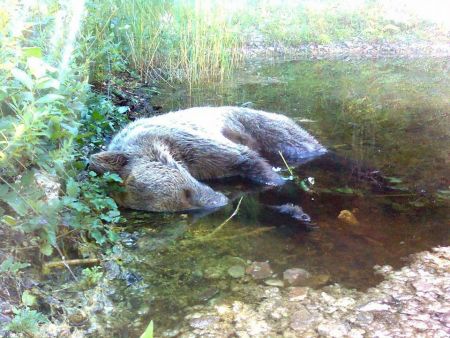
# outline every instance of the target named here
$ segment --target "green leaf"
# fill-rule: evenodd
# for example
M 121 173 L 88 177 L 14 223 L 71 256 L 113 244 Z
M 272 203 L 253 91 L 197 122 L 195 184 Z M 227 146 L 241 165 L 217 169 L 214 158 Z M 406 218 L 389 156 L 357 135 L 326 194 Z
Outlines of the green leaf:
M 48 256 L 50 256 L 53 252 L 53 248 L 49 243 L 45 242 L 40 245 L 40 251 L 43 255 Z
M 58 89 L 60 88 L 60 82 L 57 80 L 52 78 L 46 77 L 40 78 L 42 79 L 37 80 L 35 85 L 37 89 L 47 89 L 51 88 Z
M 37 47 L 25 47 L 22 49 L 24 57 L 34 57 L 41 58 L 42 56 L 42 52 L 41 48 Z
M 51 94 L 47 94 L 37 100 L 36 99 L 36 104 L 44 104 L 62 100 L 66 98 L 65 97 L 61 95 L 57 94 L 53 94 L 49 93 Z
M 53 229 L 49 229 L 48 226 L 46 230 L 47 234 L 47 237 L 48 241 L 51 245 L 56 246 L 56 232 L 54 228 Z
M 61 127 L 68 131 L 72 136 L 77 136 L 78 132 L 78 128 L 65 123 L 60 123 Z
M 10 226 L 15 226 L 17 224 L 17 220 L 13 217 L 9 215 L 4 215 L 2 218 L 2 222 Z
M 36 304 L 36 296 L 32 295 L 28 290 L 25 290 L 22 294 L 21 299 L 23 304 L 28 307 L 31 307 Z
M 153 320 L 151 320 L 143 334 L 139 337 L 142 338 L 153 338 Z
M 66 193 L 69 197 L 76 198 L 79 196 L 80 188 L 78 183 L 71 177 L 72 178 L 69 178 L 66 184 Z
M 97 122 L 99 122 L 105 120 L 105 116 L 99 112 L 98 111 L 94 111 L 92 114 L 92 119 Z
M 29 208 L 28 204 L 25 201 L 25 200 L 14 191 L 12 191 L 6 195 L 2 198 L 15 212 L 21 216 L 24 216 L 27 212 Z
M 100 246 L 106 242 L 105 236 L 102 235 L 101 232 L 95 229 L 92 232 L 91 230 L 91 235 L 96 241 Z
M 119 237 L 119 235 L 115 232 L 111 230 L 108 230 L 107 232 L 108 238 L 110 242 L 114 242 L 118 241 Z
M 123 182 L 123 181 L 119 175 L 115 173 L 114 173 L 106 172 L 103 177 L 108 182 L 115 182 L 119 183 Z
M 21 83 L 31 91 L 33 87 L 33 81 L 31 77 L 25 72 L 22 70 L 17 68 L 13 68 L 11 71 L 13 77 Z
M 13 258 L 12 257 L 8 257 L 7 259 L 3 261 L 0 265 L 0 273 L 9 273 L 16 274 L 22 269 L 30 266 L 30 264 L 28 263 L 15 262 Z
M 29 171 L 21 178 L 20 183 L 21 181 L 21 186 L 26 188 L 31 187 L 34 185 L 35 179 L 34 173 L 31 171 Z
M 127 106 L 119 106 L 121 107 L 117 107 L 117 111 L 119 114 L 123 114 L 129 111 L 131 109 Z
M 42 59 L 35 57 L 29 57 L 27 61 L 27 66 L 29 70 L 30 73 L 37 79 L 44 77 L 46 74 L 48 66 Z
M 0 199 L 2 199 L 2 196 L 6 195 L 8 193 L 9 187 L 5 184 L 0 184 Z

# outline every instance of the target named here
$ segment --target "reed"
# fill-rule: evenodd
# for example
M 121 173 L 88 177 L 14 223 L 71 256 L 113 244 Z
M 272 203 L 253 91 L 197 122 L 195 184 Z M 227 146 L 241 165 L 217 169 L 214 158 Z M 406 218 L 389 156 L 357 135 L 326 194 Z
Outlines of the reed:
M 112 8 L 115 14 L 109 26 L 123 50 L 124 58 L 144 81 L 149 81 L 162 78 L 169 81 L 186 80 L 191 84 L 200 80 L 211 79 L 222 79 L 240 59 L 238 49 L 242 43 L 229 11 L 224 10 L 222 3 L 218 1 L 175 1 L 159 0 L 155 1 L 135 0 L 131 1 L 123 0 L 111 0 L 97 9 L 103 13 L 110 13 Z

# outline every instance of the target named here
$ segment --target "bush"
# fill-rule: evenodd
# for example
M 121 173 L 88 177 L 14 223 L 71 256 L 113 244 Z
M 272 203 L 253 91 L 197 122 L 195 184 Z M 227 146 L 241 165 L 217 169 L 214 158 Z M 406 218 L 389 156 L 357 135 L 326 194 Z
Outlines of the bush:
M 120 214 L 114 201 L 108 197 L 106 187 L 111 182 L 120 182 L 120 178 L 114 175 L 106 175 L 104 179 L 91 173 L 84 178 L 78 174 L 86 166 L 87 153 L 100 145 L 106 133 L 111 132 L 126 120 L 123 108 L 115 108 L 104 98 L 91 93 L 87 81 L 89 77 L 89 57 L 83 57 L 75 46 L 77 29 L 81 24 L 83 8 L 76 2 L 66 5 L 57 1 L 49 1 L 44 5 L 27 6 L 11 2 L 10 11 L 0 13 L 4 19 L 0 25 L 1 33 L 0 72 L 0 157 L 0 225 L 12 231 L 31 235 L 27 243 L 31 248 L 38 247 L 43 255 L 50 255 L 57 246 L 59 233 L 74 230 L 85 234 L 101 244 L 115 239 L 115 235 L 107 224 L 120 221 Z M 54 186 L 66 187 L 50 197 L 43 187 L 36 183 L 36 174 L 53 177 Z M 17 22 L 23 22 L 23 26 L 17 31 Z M 20 21 L 16 15 L 22 16 Z

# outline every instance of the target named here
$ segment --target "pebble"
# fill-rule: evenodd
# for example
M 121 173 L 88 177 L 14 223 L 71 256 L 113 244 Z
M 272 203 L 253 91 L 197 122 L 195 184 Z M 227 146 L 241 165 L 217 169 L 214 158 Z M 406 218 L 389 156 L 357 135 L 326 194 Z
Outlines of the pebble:
M 355 225 L 359 225 L 359 222 L 352 212 L 348 210 L 342 210 L 339 214 L 337 218 L 347 224 L 355 226 Z
M 253 262 L 247 267 L 246 272 L 246 273 L 250 275 L 255 279 L 259 280 L 260 279 L 264 279 L 270 277 L 273 273 L 269 263 L 267 262 Z
M 311 286 L 315 287 L 319 287 L 325 285 L 330 281 L 331 277 L 330 275 L 324 274 L 317 274 L 319 275 L 314 275 L 308 279 L 308 284 Z
M 291 319 L 290 326 L 292 329 L 297 331 L 304 330 L 308 329 L 314 321 L 314 319 L 311 313 L 304 307 L 303 307 L 291 314 Z
M 336 321 L 330 321 L 326 322 L 321 322 L 317 328 L 318 333 L 321 335 L 328 337 L 338 338 L 343 337 L 347 335 L 349 330 L 348 329 L 346 325 Z
M 370 302 L 366 304 L 359 308 L 359 310 L 364 312 L 373 311 L 386 311 L 390 309 L 390 306 L 386 304 L 382 304 L 377 302 Z
M 220 318 L 215 316 L 202 316 L 204 317 L 195 318 L 190 321 L 190 326 L 195 329 L 205 329 L 209 327 L 220 320 Z
M 298 286 L 299 285 L 305 284 L 307 280 L 311 277 L 311 275 L 307 270 L 299 268 L 293 268 L 285 271 L 284 270 L 283 277 L 284 281 L 290 285 Z
M 234 265 L 227 270 L 229 271 L 227 271 L 230 276 L 237 279 L 237 278 L 241 278 L 244 277 L 246 271 L 244 266 L 238 265 Z
M 293 287 L 289 289 L 288 297 L 289 301 L 293 301 L 292 302 L 304 300 L 307 296 L 309 288 L 307 287 Z
M 284 282 L 282 280 L 276 279 L 267 279 L 263 282 L 267 285 L 270 286 L 280 287 L 284 287 Z

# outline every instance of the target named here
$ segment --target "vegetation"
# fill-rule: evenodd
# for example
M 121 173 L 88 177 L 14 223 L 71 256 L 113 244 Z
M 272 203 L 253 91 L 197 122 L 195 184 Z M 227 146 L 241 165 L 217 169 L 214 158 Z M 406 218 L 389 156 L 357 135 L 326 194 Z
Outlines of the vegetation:
M 335 0 L 309 1 L 268 1 L 250 0 L 235 2 L 188 0 L 181 1 L 171 0 L 146 1 L 142 0 L 127 1 L 119 0 L 108 0 L 89 4 L 88 9 L 95 21 L 86 23 L 94 33 L 90 44 L 96 51 L 93 59 L 96 70 L 94 76 L 103 81 L 107 70 L 119 70 L 130 69 L 145 81 L 156 80 L 182 80 L 192 84 L 205 79 L 223 78 L 242 58 L 241 47 L 258 44 L 261 49 L 276 45 L 296 46 L 309 43 L 325 44 L 345 41 L 362 40 L 367 42 L 425 40 L 447 39 L 448 27 L 417 16 L 417 11 L 408 10 L 405 0 L 391 4 L 382 0 L 355 1 L 351 3 Z
M 259 34 L 268 43 L 282 44 L 294 46 L 304 43 L 316 43 L 323 44 L 358 39 L 370 42 L 385 40 L 395 41 L 421 38 L 422 39 L 435 39 L 437 35 L 444 37 L 447 31 L 443 26 L 432 24 L 412 11 L 405 1 L 399 1 L 395 3 L 389 3 L 381 0 L 369 1 L 345 1 L 329 0 L 327 1 L 247 1 L 247 6 L 251 5 L 252 9 L 242 11 L 246 14 L 237 14 L 243 25 L 248 33 Z M 400 7 L 402 15 L 397 15 Z

